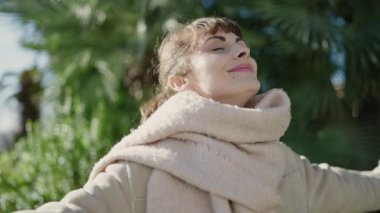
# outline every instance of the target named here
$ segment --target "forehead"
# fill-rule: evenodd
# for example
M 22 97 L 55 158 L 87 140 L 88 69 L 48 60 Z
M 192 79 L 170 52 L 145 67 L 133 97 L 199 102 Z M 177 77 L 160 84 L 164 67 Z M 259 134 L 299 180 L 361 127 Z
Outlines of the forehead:
M 216 33 L 212 34 L 206 34 L 199 38 L 199 44 L 205 43 L 210 41 L 214 40 L 227 41 L 225 40 L 240 38 L 240 37 L 232 32 L 227 32 L 220 30 L 219 29 Z

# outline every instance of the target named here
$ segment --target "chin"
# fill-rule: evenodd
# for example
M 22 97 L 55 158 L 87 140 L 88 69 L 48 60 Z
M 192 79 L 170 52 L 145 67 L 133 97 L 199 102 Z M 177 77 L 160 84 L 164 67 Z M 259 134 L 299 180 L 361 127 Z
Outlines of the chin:
M 253 96 L 257 94 L 261 87 L 261 85 L 259 81 L 257 80 L 254 84 L 250 85 L 249 90 L 248 88 L 248 92 L 252 95 L 249 96 Z

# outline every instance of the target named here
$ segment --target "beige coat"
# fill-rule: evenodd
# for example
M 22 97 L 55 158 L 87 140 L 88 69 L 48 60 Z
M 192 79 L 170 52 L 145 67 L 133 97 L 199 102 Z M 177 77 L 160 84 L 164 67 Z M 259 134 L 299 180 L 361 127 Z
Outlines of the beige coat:
M 286 94 L 280 90 L 272 90 L 266 94 L 254 97 L 249 104 L 253 108 L 242 108 L 221 104 L 199 96 L 192 92 L 182 92 L 172 97 L 162 106 L 142 125 L 120 141 L 107 155 L 96 164 L 85 186 L 68 194 L 59 202 L 48 203 L 39 208 L 37 212 L 201 212 L 233 213 L 268 212 L 362 212 L 380 209 L 380 172 L 371 171 L 367 172 L 350 171 L 325 165 L 312 165 L 303 157 L 298 156 L 285 145 L 278 141 L 287 128 L 290 120 L 290 103 Z

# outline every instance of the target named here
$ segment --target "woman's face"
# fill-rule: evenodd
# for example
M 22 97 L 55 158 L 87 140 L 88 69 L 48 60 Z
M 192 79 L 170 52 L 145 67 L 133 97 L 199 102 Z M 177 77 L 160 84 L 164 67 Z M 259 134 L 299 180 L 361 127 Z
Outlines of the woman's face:
M 207 97 L 219 102 L 233 105 L 244 106 L 250 98 L 257 93 L 260 87 L 260 83 L 257 78 L 257 66 L 256 62 L 250 55 L 250 50 L 242 39 L 232 33 L 226 33 L 222 31 L 218 31 L 215 35 L 207 35 L 200 39 L 199 44 L 189 58 L 191 72 L 188 75 L 190 88 L 202 96 Z

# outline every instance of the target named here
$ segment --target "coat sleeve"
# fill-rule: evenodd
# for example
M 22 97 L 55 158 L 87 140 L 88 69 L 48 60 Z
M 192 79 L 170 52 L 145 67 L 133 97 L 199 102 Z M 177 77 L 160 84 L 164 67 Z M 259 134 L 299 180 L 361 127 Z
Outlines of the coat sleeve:
M 298 160 L 299 170 L 305 182 L 306 194 L 308 201 L 309 211 L 312 212 L 365 212 L 372 211 L 380 209 L 380 167 L 378 167 L 372 171 L 368 171 L 364 172 L 349 170 L 341 168 L 329 166 L 328 164 L 312 164 L 304 157 L 300 157 L 294 153 L 294 156 L 297 156 Z
M 16 212 L 19 213 L 40 213 L 44 212 L 65 213 L 90 213 L 104 212 L 117 213 L 121 212 L 128 213 L 145 212 L 145 198 L 146 186 L 149 175 L 148 176 L 149 171 L 148 167 L 133 163 L 120 162 L 109 165 L 104 172 L 97 175 L 95 179 L 87 182 L 84 187 L 70 192 L 60 201 L 47 203 L 35 210 L 27 210 Z M 132 175 L 132 170 L 135 171 Z

